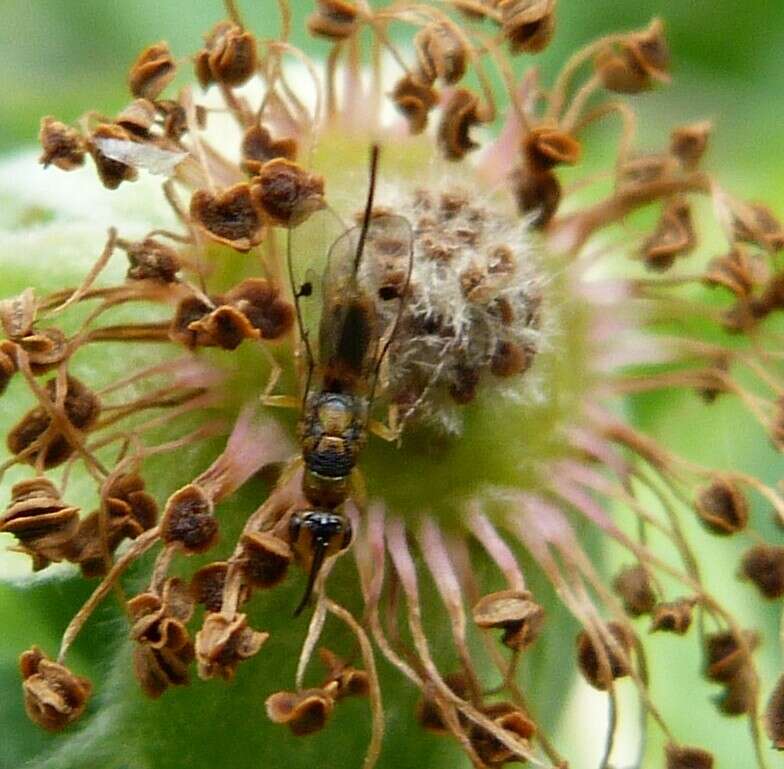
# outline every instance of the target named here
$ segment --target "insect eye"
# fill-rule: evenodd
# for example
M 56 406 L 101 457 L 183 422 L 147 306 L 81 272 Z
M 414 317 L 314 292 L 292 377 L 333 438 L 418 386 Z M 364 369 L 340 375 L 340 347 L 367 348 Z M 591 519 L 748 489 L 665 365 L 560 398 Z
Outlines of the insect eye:
M 298 514 L 294 514 L 291 518 L 289 522 L 289 530 L 290 538 L 292 542 L 296 542 L 299 536 L 302 524 L 302 517 Z
M 398 292 L 396 288 L 392 286 L 382 286 L 378 291 L 378 295 L 381 300 L 387 301 L 396 298 L 399 296 Z

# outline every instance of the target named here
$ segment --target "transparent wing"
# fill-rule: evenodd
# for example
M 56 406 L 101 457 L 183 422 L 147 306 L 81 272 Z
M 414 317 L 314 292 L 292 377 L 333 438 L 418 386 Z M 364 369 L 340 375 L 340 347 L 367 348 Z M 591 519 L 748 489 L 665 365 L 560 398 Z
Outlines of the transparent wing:
M 329 370 L 371 389 L 377 370 L 398 320 L 411 274 L 413 247 L 412 227 L 404 217 L 385 215 L 374 216 L 369 225 L 364 244 L 361 243 L 361 226 L 353 227 L 338 238 L 331 247 L 324 275 L 323 305 L 319 331 L 319 361 Z

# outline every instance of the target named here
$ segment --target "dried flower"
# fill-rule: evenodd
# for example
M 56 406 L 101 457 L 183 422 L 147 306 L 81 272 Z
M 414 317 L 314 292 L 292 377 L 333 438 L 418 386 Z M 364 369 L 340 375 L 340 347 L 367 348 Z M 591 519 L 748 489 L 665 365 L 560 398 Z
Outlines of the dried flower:
M 267 716 L 275 723 L 287 725 L 295 736 L 305 736 L 321 730 L 326 724 L 332 712 L 334 701 L 331 696 L 319 689 L 309 689 L 297 693 L 287 692 L 278 692 L 270 696 L 266 702 Z
M 230 619 L 219 613 L 210 613 L 205 618 L 203 626 L 197 634 L 195 647 L 199 676 L 205 680 L 219 675 L 228 680 L 234 677 L 237 665 L 242 661 L 254 656 L 268 638 L 270 634 L 255 631 L 246 624 L 245 614 L 238 614 Z
M 251 195 L 251 187 L 245 183 L 239 183 L 215 195 L 206 190 L 197 190 L 191 198 L 190 211 L 192 218 L 208 236 L 218 242 L 230 246 L 238 251 L 247 251 L 262 241 L 264 234 L 264 223 Z
M 132 66 L 129 73 L 129 87 L 132 94 L 137 98 L 156 99 L 176 75 L 176 66 L 167 42 L 160 42 L 149 46 L 141 52 Z

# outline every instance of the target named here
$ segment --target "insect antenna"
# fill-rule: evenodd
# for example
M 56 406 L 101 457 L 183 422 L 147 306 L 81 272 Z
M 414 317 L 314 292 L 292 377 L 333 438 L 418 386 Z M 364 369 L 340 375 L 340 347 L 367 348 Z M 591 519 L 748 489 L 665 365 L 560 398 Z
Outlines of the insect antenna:
M 293 266 L 292 246 L 291 227 L 287 232 L 287 249 L 286 260 L 291 292 L 294 300 L 297 324 L 301 338 L 305 346 L 308 367 L 305 387 L 303 393 L 303 404 L 310 388 L 315 362 L 308 331 L 303 320 L 302 310 L 300 300 L 304 297 L 310 296 L 313 289 L 312 283 L 308 281 L 298 286 L 295 278 Z
M 306 587 L 303 597 L 294 612 L 293 616 L 297 618 L 307 604 L 312 594 L 316 579 L 323 563 L 326 553 L 327 547 L 325 543 L 318 542 L 315 549 Z
M 369 180 L 369 186 L 367 199 L 353 267 L 354 274 L 356 275 L 361 261 L 372 215 L 376 184 L 378 164 L 380 153 L 380 145 L 376 143 L 371 146 L 370 157 Z

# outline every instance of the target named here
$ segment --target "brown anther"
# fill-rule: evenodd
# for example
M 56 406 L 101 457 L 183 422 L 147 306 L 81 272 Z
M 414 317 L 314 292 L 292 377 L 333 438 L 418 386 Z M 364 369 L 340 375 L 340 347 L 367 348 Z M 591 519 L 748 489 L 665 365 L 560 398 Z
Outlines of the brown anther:
M 548 224 L 557 211 L 561 198 L 561 185 L 553 172 L 532 173 L 526 169 L 518 168 L 510 176 L 512 191 L 516 199 L 518 210 L 522 215 L 530 217 L 532 228 L 541 229 Z
M 74 675 L 67 667 L 49 660 L 36 646 L 20 655 L 20 664 L 25 707 L 29 718 L 42 728 L 51 731 L 60 731 L 80 717 L 84 711 L 92 689 L 90 681 L 83 677 Z
M 759 544 L 752 547 L 744 554 L 741 565 L 741 572 L 744 577 L 754 583 L 764 597 L 771 599 L 776 599 L 784 595 L 784 547 L 764 544 Z
M 716 698 L 716 703 L 720 711 L 726 715 L 733 716 L 743 715 L 751 712 L 756 706 L 757 677 L 752 666 L 748 664 L 729 682 L 725 686 L 724 692 Z
M 215 195 L 206 190 L 197 190 L 192 196 L 190 206 L 190 214 L 195 223 L 212 239 L 231 247 L 238 251 L 245 252 L 262 241 L 264 234 L 264 223 L 254 201 L 250 186 L 246 183 L 239 183 Z
M 447 84 L 455 84 L 464 76 L 467 67 L 468 55 L 464 41 L 458 36 L 452 28 L 444 24 L 434 23 L 426 26 L 415 35 L 414 42 L 421 79 L 426 84 L 438 79 Z
M 598 55 L 595 64 L 597 72 L 605 88 L 616 93 L 633 94 L 650 89 L 655 81 L 669 83 L 669 64 L 670 56 L 664 36 L 663 23 L 658 19 L 654 19 L 646 30 L 631 34 L 619 44 L 618 52 L 609 48 Z
M 241 539 L 242 549 L 242 572 L 250 586 L 263 589 L 272 587 L 280 583 L 284 579 L 293 556 L 291 549 L 285 541 L 274 535 L 266 532 L 251 532 L 243 535 Z
M 525 649 L 536 641 L 544 622 L 545 614 L 541 606 L 535 602 L 530 592 L 509 589 L 489 594 L 481 598 L 473 608 L 472 613 L 474 621 L 478 627 L 485 629 L 503 629 L 502 642 L 510 648 L 517 650 Z
M 38 462 L 38 458 L 42 455 L 44 469 L 49 469 L 63 463 L 72 453 L 74 448 L 65 436 L 52 425 L 52 419 L 42 406 L 37 406 L 28 412 L 7 435 L 7 445 L 12 454 L 19 455 L 40 439 L 40 445 L 24 456 L 24 461 L 34 465 Z M 64 415 L 72 427 L 80 431 L 87 431 L 96 421 L 100 413 L 100 402 L 95 394 L 75 378 L 68 376 L 66 383 L 66 392 L 63 408 Z M 56 379 L 51 379 L 45 386 L 46 394 L 54 405 L 56 399 Z
M 123 540 L 136 538 L 155 524 L 158 512 L 157 502 L 145 489 L 144 480 L 138 475 L 134 473 L 116 477 L 103 492 L 103 513 L 96 511 L 80 521 L 78 532 L 70 544 L 68 558 L 79 565 L 85 577 L 103 576 L 107 571 L 106 554 L 112 554 Z
M 169 332 L 171 339 L 184 345 L 191 349 L 210 343 L 211 338 L 199 331 L 200 327 L 192 325 L 204 319 L 211 312 L 213 308 L 206 304 L 200 299 L 194 296 L 188 295 L 179 302 Z
M 651 612 L 656 604 L 657 599 L 650 580 L 649 572 L 641 565 L 625 567 L 616 576 L 613 581 L 613 589 L 622 599 L 625 611 L 632 617 L 638 617 Z
M 163 118 L 163 128 L 165 137 L 176 140 L 180 139 L 188 130 L 187 119 L 187 115 L 183 106 L 176 101 L 170 100 L 156 101 L 156 107 Z M 197 123 L 200 114 L 197 107 Z
M 784 676 L 780 676 L 769 698 L 765 711 L 765 726 L 767 734 L 772 743 L 773 748 L 777 750 L 784 750 Z
M 731 199 L 728 203 L 731 232 L 733 240 L 755 244 L 768 251 L 774 253 L 784 248 L 784 227 L 769 207 L 761 203 L 755 202 L 747 202 Z
M 194 602 L 185 583 L 177 578 L 168 578 L 164 584 L 161 597 L 151 592 L 140 593 L 129 600 L 127 604 L 133 623 L 131 630 L 131 638 L 137 642 L 159 650 L 165 648 L 175 652 L 190 644 L 190 639 L 186 626 L 193 613 Z
M 130 243 L 125 249 L 128 256 L 129 266 L 127 277 L 132 280 L 149 280 L 161 283 L 173 283 L 177 278 L 177 274 L 181 268 L 181 263 L 177 253 L 173 248 L 152 237 L 148 237 L 143 240 Z
M 597 651 L 592 640 L 586 631 L 582 631 L 578 636 L 576 641 L 578 665 L 582 674 L 591 685 L 600 690 L 607 690 L 615 679 L 623 677 L 630 673 L 629 653 L 632 645 L 632 639 L 625 627 L 615 622 L 609 622 L 606 627 L 622 653 L 612 647 L 602 635 L 601 639 L 604 655 Z
M 34 291 L 28 288 L 19 295 L 0 301 L 0 323 L 6 336 L 11 340 L 18 341 L 32 333 L 37 311 Z
M 440 696 L 431 685 L 426 685 L 423 694 L 416 707 L 416 718 L 420 725 L 428 731 L 438 734 L 445 734 L 449 731 L 443 718 L 442 709 L 439 704 Z M 453 693 L 463 700 L 469 695 L 469 684 L 464 674 L 460 673 L 450 673 L 444 677 L 444 682 Z
M 193 645 L 189 643 L 176 651 L 166 648 L 157 649 L 145 644 L 135 644 L 133 651 L 133 665 L 134 675 L 146 695 L 154 699 L 160 697 L 168 687 L 178 685 L 183 686 L 189 684 L 188 667 L 194 658 Z
M 410 75 L 404 75 L 396 84 L 391 96 L 395 105 L 408 121 L 409 131 L 412 135 L 420 134 L 427 126 L 429 112 L 435 107 L 438 101 L 438 94 L 430 85 L 422 82 Z
M 138 177 L 137 170 L 131 166 L 107 156 L 100 148 L 99 143 L 103 140 L 113 140 L 125 142 L 133 141 L 134 137 L 125 129 L 115 124 L 104 123 L 97 126 L 88 137 L 87 147 L 94 162 L 101 182 L 106 188 L 112 190 L 118 188 L 123 181 L 135 181 Z
M 260 125 L 254 125 L 247 129 L 243 137 L 241 145 L 241 166 L 244 171 L 252 175 L 258 174 L 265 163 L 278 158 L 294 161 L 297 153 L 297 143 L 295 139 L 288 138 L 273 140 L 268 129 Z
M 558 165 L 574 165 L 579 162 L 581 155 L 581 145 L 573 136 L 555 127 L 542 126 L 533 129 L 527 134 L 524 141 L 523 150 L 532 173 L 537 173 L 549 170 Z
M 296 163 L 279 157 L 264 164 L 258 174 L 252 181 L 252 194 L 254 202 L 274 224 L 293 226 L 301 223 L 313 213 L 324 207 L 324 178 L 317 174 L 309 172 Z
M 225 561 L 219 561 L 208 564 L 200 569 L 192 576 L 189 589 L 195 601 L 204 606 L 208 612 L 219 612 L 222 608 L 224 588 L 229 564 Z
M 719 535 L 730 535 L 743 530 L 747 526 L 749 513 L 747 500 L 735 483 L 723 478 L 716 478 L 710 485 L 704 488 L 699 492 L 695 503 L 697 512 L 703 524 L 712 532 Z
M 43 374 L 55 368 L 64 361 L 69 351 L 65 334 L 58 328 L 40 329 L 18 341 L 20 347 L 27 353 L 31 371 L 36 375 Z
M 294 735 L 303 736 L 314 733 L 323 729 L 330 717 L 334 706 L 334 700 L 331 694 L 320 689 L 308 689 L 298 692 L 290 692 L 280 691 L 270 696 L 266 701 L 266 709 L 268 717 L 275 723 L 287 725 Z
M 308 17 L 307 22 L 308 31 L 315 36 L 323 37 L 335 41 L 340 41 L 352 36 L 357 28 L 357 12 L 354 6 L 346 0 L 317 0 L 317 10 Z
M 270 281 L 260 278 L 247 278 L 224 295 L 224 300 L 243 314 L 254 329 L 259 332 L 262 339 L 271 340 L 280 338 L 289 332 L 295 322 L 295 313 L 293 305 L 281 296 L 278 288 Z
M 666 769 L 713 769 L 714 761 L 712 754 L 700 748 L 669 744 L 666 748 Z
M 684 635 L 691 626 L 693 609 L 696 602 L 693 598 L 682 598 L 672 602 L 664 602 L 657 605 L 653 611 L 650 632 L 662 631 L 680 635 Z
M 712 260 L 709 264 L 703 279 L 706 284 L 713 287 L 722 286 L 726 288 L 739 299 L 747 299 L 753 291 L 755 281 L 754 268 L 746 249 L 742 246 L 737 246 L 725 255 Z
M 536 731 L 535 724 L 521 710 L 510 703 L 504 702 L 497 702 L 483 708 L 483 713 L 491 719 L 495 724 L 514 738 L 518 739 L 526 748 Z M 500 767 L 508 762 L 518 760 L 518 754 L 504 744 L 495 736 L 480 726 L 474 725 L 470 733 L 470 741 L 480 759 L 491 767 Z
M 147 99 L 140 98 L 135 100 L 118 114 L 115 122 L 129 132 L 140 138 L 147 137 L 151 128 L 154 125 L 157 113 L 155 104 Z
M 51 115 L 41 119 L 39 139 L 43 151 L 38 161 L 46 168 L 51 164 L 67 172 L 83 165 L 86 149 L 84 140 L 80 133 L 74 128 L 54 119 Z
M 477 96 L 464 88 L 458 88 L 453 91 L 443 109 L 441 120 L 438 129 L 438 143 L 445 158 L 449 160 L 460 160 L 469 152 L 478 148 L 479 144 L 471 139 L 469 132 L 472 127 L 482 122 L 479 112 L 479 102 Z
M 671 267 L 677 257 L 689 253 L 695 247 L 697 240 L 693 225 L 690 205 L 684 200 L 679 198 L 671 201 L 665 208 L 662 213 L 655 231 L 644 243 L 641 250 L 646 266 L 650 269 L 658 272 L 665 271 Z
M 75 535 L 79 525 L 79 508 L 65 506 L 56 487 L 47 478 L 39 477 L 33 479 L 22 481 L 12 486 L 10 503 L 0 520 L 0 532 L 13 534 L 20 544 L 19 549 L 33 557 L 33 569 L 38 570 L 43 568 L 53 561 L 58 562 L 68 557 L 68 545 Z
M 176 544 L 187 554 L 204 552 L 212 547 L 218 539 L 218 522 L 212 514 L 213 506 L 211 501 L 197 485 L 189 484 L 171 495 L 167 502 L 161 522 L 161 538 L 168 544 Z
M 215 25 L 205 39 L 205 47 L 195 55 L 195 69 L 197 77 L 202 86 L 206 87 L 213 81 L 229 86 L 239 86 L 250 80 L 257 68 L 257 49 L 255 36 L 230 21 L 222 21 Z
M 711 121 L 703 121 L 678 127 L 671 132 L 670 153 L 680 161 L 683 168 L 687 170 L 694 170 L 699 164 L 707 148 L 711 132 L 713 127 Z
M 741 640 L 732 631 L 721 631 L 706 637 L 705 654 L 705 676 L 711 680 L 722 683 L 729 683 L 743 674 L 743 671 L 751 666 L 750 653 L 756 649 L 759 643 L 759 637 L 755 631 L 743 630 Z
M 206 680 L 218 676 L 230 681 L 234 677 L 238 664 L 256 654 L 270 635 L 267 633 L 255 631 L 247 625 L 246 614 L 235 614 L 231 619 L 220 613 L 208 613 L 205 618 L 203 626 L 196 636 L 195 650 L 199 677 Z
M 251 324 L 247 317 L 237 309 L 229 305 L 221 305 L 205 316 L 188 324 L 187 330 L 195 334 L 196 344 L 200 346 L 213 346 L 228 350 L 234 350 L 246 339 L 259 339 L 259 332 Z
M 502 13 L 502 31 L 512 53 L 525 52 L 530 53 L 536 53 L 544 49 L 549 43 L 553 35 L 555 26 L 555 12 L 556 0 L 498 0 L 497 7 Z
M 329 672 L 321 688 L 325 691 L 334 691 L 333 697 L 335 701 L 351 696 L 367 696 L 369 689 L 369 679 L 366 671 L 357 669 L 349 665 L 339 657 L 328 649 L 322 647 L 319 651 L 319 657 Z
M 17 370 L 16 351 L 16 347 L 13 343 L 6 340 L 0 340 L 0 396 L 4 393 L 14 374 Z
M 155 100 L 159 95 L 174 78 L 176 74 L 176 65 L 167 43 L 163 41 L 149 46 L 142 51 L 130 68 L 128 81 L 130 90 L 134 97 Z
M 530 367 L 536 355 L 536 348 L 531 344 L 520 344 L 506 340 L 497 342 L 491 361 L 491 371 L 496 377 L 506 378 L 525 373 Z

